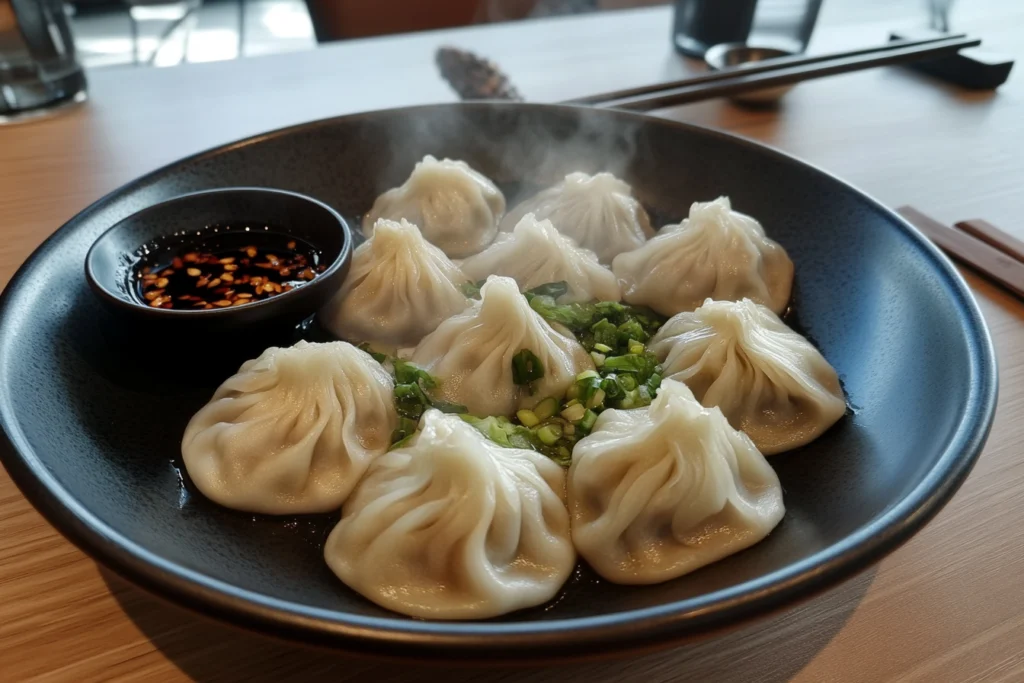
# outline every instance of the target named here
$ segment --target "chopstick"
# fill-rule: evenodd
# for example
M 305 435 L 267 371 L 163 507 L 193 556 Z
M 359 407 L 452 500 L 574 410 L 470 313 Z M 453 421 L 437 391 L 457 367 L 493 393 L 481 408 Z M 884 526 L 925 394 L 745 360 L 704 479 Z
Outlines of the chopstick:
M 986 222 L 979 220 L 963 221 L 950 228 L 909 206 L 904 206 L 895 210 L 950 256 L 973 268 L 1005 287 L 1019 297 L 1024 297 L 1024 243 Z M 986 235 L 979 238 L 974 235 Z
M 965 48 L 980 45 L 981 40 L 961 37 L 935 40 L 915 41 L 890 49 L 887 45 L 876 48 L 809 58 L 788 58 L 766 61 L 763 67 L 737 67 L 674 83 L 640 88 L 641 94 L 621 96 L 617 93 L 581 98 L 593 106 L 642 111 L 726 96 L 879 66 L 910 62 L 956 52 Z M 571 100 L 566 103 L 580 103 L 580 100 Z
M 956 223 L 954 227 L 974 236 L 1019 261 L 1024 262 L 1024 242 L 981 219 L 973 219 Z
M 815 64 L 843 57 L 853 57 L 890 52 L 897 49 L 966 38 L 966 34 L 951 34 L 942 36 L 915 40 L 905 39 L 895 40 L 879 45 L 855 50 L 817 55 L 794 55 L 790 57 L 782 57 L 700 74 L 676 81 L 646 85 L 566 100 L 563 104 L 594 104 L 629 98 L 674 89 L 729 79 L 739 73 L 748 74 L 764 73 L 788 66 L 797 66 Z

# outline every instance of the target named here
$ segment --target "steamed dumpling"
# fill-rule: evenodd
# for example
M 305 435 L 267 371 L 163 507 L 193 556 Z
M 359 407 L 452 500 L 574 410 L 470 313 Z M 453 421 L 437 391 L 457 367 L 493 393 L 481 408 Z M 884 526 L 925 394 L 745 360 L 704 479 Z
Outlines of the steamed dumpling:
M 543 603 L 553 598 L 572 572 L 577 558 L 570 538 L 569 517 L 564 502 L 565 470 L 538 452 L 499 447 L 456 416 L 429 409 L 423 416 L 420 429 L 406 445 L 378 458 L 344 506 L 341 520 L 328 538 L 324 551 L 327 564 L 344 583 L 380 606 L 411 616 L 436 619 L 475 619 L 492 617 Z
M 371 238 L 355 250 L 350 270 L 340 290 L 320 311 L 320 321 L 334 334 L 349 341 L 368 342 L 380 348 L 414 345 L 443 320 L 465 309 L 470 302 L 459 287 L 469 281 L 459 268 L 448 259 L 442 251 L 425 240 L 416 226 L 402 219 L 401 223 L 379 218 Z
M 732 302 L 707 300 L 697 311 L 679 314 L 667 321 L 648 345 L 663 364 L 664 376 L 686 383 L 704 406 L 718 406 L 733 426 L 749 435 L 763 453 L 772 454 L 795 448 L 815 439 L 842 417 L 846 410 L 844 395 L 836 372 L 816 348 L 786 325 L 767 308 L 747 300 Z
M 634 410 L 605 410 L 599 417 L 591 433 L 575 445 L 567 486 L 573 540 L 578 551 L 598 573 L 611 582 L 626 584 L 652 584 L 676 578 L 744 549 L 764 539 L 785 515 L 782 491 L 777 475 L 747 436 L 731 427 L 718 409 L 701 407 L 685 384 L 666 379 L 650 407 Z
M 791 260 L 780 245 L 765 236 L 764 230 L 756 220 L 733 210 L 728 198 L 721 197 L 712 202 L 692 204 L 688 219 L 676 226 L 665 226 L 659 235 L 639 248 L 615 258 L 611 268 L 619 279 L 624 300 L 632 304 L 646 305 L 666 316 L 695 309 L 708 297 L 718 300 L 736 300 L 747 298 L 767 306 L 779 314 L 785 309 L 790 296 L 794 270 Z
M 545 397 L 562 397 L 580 372 L 594 369 L 593 359 L 569 332 L 556 330 L 530 307 L 513 279 L 491 275 L 481 290 L 481 300 L 473 303 L 471 308 L 446 320 L 432 333 L 426 336 L 414 350 L 400 354 L 440 380 L 434 396 L 444 400 L 466 406 L 471 414 L 481 416 L 501 415 L 512 416 L 518 409 L 531 407 Z M 543 377 L 532 382 L 533 394 L 528 387 L 514 384 L 512 358 L 523 349 L 528 349 L 539 359 L 544 371 Z
M 379 218 L 396 221 L 403 218 L 417 225 L 425 238 L 453 258 L 461 258 L 479 252 L 493 241 L 506 206 L 504 195 L 490 180 L 461 161 L 447 159 L 439 160 L 428 154 L 418 163 L 405 183 L 380 195 L 369 212 L 364 217 L 362 225 L 364 235 L 370 237 Z
M 510 233 L 503 233 L 484 251 L 463 261 L 461 267 L 464 273 L 474 281 L 481 280 L 492 274 L 512 277 L 524 291 L 552 282 L 567 281 L 569 291 L 560 298 L 561 303 L 593 301 L 620 301 L 620 295 L 617 280 L 610 270 L 599 263 L 594 253 L 577 246 L 572 239 L 559 233 L 549 220 L 539 220 L 532 214 L 526 214 Z
M 639 248 L 654 233 L 645 210 L 632 195 L 629 184 L 604 171 L 593 176 L 580 172 L 568 174 L 561 183 L 540 193 L 518 205 L 506 216 L 501 225 L 502 231 L 511 231 L 527 213 L 533 213 L 537 220 L 550 220 L 556 229 L 573 239 L 578 245 L 595 252 L 602 262 L 610 263 L 617 254 Z
M 189 422 L 182 441 L 182 456 L 191 479 L 203 494 L 223 506 L 250 512 L 273 514 L 299 514 L 337 511 L 372 459 L 386 451 L 398 420 L 392 399 L 393 380 L 383 367 L 364 352 L 344 342 L 314 344 L 301 341 L 290 348 L 268 348 L 257 359 L 248 361 L 218 388 L 213 397 Z

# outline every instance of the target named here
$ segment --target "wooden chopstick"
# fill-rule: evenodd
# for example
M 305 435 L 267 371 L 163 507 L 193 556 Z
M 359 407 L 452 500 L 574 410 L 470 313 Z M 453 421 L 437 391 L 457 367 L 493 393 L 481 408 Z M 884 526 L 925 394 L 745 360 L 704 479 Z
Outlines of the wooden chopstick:
M 642 111 L 731 95 L 879 66 L 910 62 L 956 52 L 965 48 L 980 45 L 980 39 L 956 38 L 929 42 L 925 44 L 850 56 L 842 55 L 807 64 L 802 62 L 788 62 L 789 66 L 764 71 L 752 72 L 747 69 L 728 70 L 726 77 L 709 81 L 703 80 L 644 94 L 609 100 L 599 99 L 593 106 Z
M 1024 262 L 1024 242 L 981 219 L 973 219 L 956 223 L 954 227 L 972 235 L 1019 261 Z
M 944 251 L 954 258 L 966 264 L 999 283 L 1020 297 L 1024 297 L 1024 262 L 1004 251 L 1002 244 L 997 248 L 968 232 L 948 227 L 909 206 L 904 206 L 895 210 Z M 1000 235 L 1008 237 L 1015 242 L 1019 242 L 994 226 L 990 226 Z M 980 221 L 969 221 L 974 225 Z
M 855 50 L 815 55 L 796 55 L 771 59 L 704 73 L 676 81 L 646 85 L 566 100 L 563 104 L 596 104 L 670 90 L 729 79 L 739 73 L 746 74 L 762 73 L 776 70 L 783 67 L 807 65 L 829 61 L 834 59 L 884 53 L 907 47 L 913 47 L 951 40 L 966 38 L 966 34 L 951 34 L 938 37 L 914 40 L 894 40 L 883 44 Z

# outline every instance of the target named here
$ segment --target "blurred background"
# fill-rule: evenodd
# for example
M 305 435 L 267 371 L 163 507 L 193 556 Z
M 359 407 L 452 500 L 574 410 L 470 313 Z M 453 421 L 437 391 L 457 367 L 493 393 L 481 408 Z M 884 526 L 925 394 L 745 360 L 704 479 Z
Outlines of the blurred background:
M 180 0 L 169 2 L 157 0 L 73 0 L 70 4 L 72 28 L 81 63 L 90 68 L 129 64 L 164 67 L 190 62 L 209 62 L 276 53 L 314 49 L 318 44 L 347 39 L 469 25 L 669 4 L 669 0 Z

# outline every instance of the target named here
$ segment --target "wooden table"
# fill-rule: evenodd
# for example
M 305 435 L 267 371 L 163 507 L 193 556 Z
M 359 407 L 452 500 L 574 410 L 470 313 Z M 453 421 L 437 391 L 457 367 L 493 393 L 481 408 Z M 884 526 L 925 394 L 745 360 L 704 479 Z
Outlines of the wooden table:
M 786 613 L 707 642 L 616 662 L 518 671 L 445 670 L 361 661 L 319 651 L 308 651 L 213 623 L 152 598 L 100 569 L 48 526 L 4 475 L 0 475 L 0 680 L 289 680 L 321 677 L 333 681 L 445 680 L 644 681 L 1024 681 L 1024 423 L 1016 417 L 1024 405 L 1024 305 L 991 284 L 967 273 L 993 333 L 1000 363 L 1001 400 L 991 438 L 973 474 L 949 506 L 917 537 L 867 573 Z M 0 129 L 0 286 L 45 237 L 89 202 L 141 173 L 201 148 L 281 125 L 350 111 L 454 99 L 432 70 L 432 51 L 442 41 L 475 50 L 498 60 L 530 99 L 549 101 L 673 77 L 692 69 L 668 47 L 669 11 L 658 9 L 354 42 L 306 53 L 158 70 L 115 69 L 91 74 L 91 104 L 48 122 Z M 981 216 L 1024 238 L 1024 78 L 1018 70 L 998 93 L 966 93 L 902 70 L 885 69 L 801 84 L 776 112 L 748 112 L 718 101 L 658 113 L 732 130 L 783 148 L 840 175 L 891 205 L 912 204 L 946 222 Z M 883 40 L 890 29 L 924 22 L 922 0 L 834 0 L 826 3 L 816 45 L 831 48 Z M 958 4 L 954 27 L 979 34 L 991 46 L 1024 58 L 1024 5 L 1016 0 L 974 0 Z

